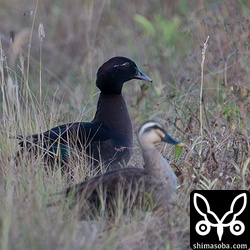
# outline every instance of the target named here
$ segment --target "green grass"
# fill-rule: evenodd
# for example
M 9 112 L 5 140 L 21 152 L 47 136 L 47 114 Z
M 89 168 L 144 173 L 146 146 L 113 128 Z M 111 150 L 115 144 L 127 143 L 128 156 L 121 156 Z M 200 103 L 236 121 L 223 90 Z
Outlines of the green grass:
M 250 147 L 249 143 L 250 119 L 250 91 L 249 80 L 250 76 L 248 36 L 250 6 L 247 1 L 154 1 L 150 3 L 141 0 L 139 5 L 134 1 L 72 1 L 46 0 L 37 2 L 12 0 L 1 2 L 0 17 L 1 52 L 0 73 L 0 212 L 0 249 L 132 249 L 189 249 L 189 194 L 194 189 L 250 189 Z M 178 171 L 179 187 L 168 215 L 158 218 L 149 213 L 137 215 L 126 215 L 115 218 L 112 222 L 104 216 L 96 220 L 87 220 L 79 223 L 73 213 L 69 213 L 61 207 L 47 208 L 46 204 L 57 198 L 53 194 L 66 188 L 69 184 L 67 178 L 61 175 L 59 171 L 46 171 L 40 159 L 24 160 L 20 166 L 15 165 L 14 156 L 18 148 L 18 141 L 10 138 L 18 134 L 28 134 L 41 132 L 62 123 L 81 120 L 90 121 L 93 117 L 99 92 L 95 85 L 95 77 L 97 69 L 102 63 L 115 55 L 124 55 L 134 60 L 142 71 L 154 79 L 153 85 L 137 81 L 125 83 L 123 93 L 128 105 L 135 133 L 134 153 L 129 165 L 142 166 L 143 162 L 139 153 L 136 132 L 141 123 L 150 119 L 155 119 L 166 125 L 171 135 L 187 144 L 180 155 L 168 145 L 159 148 L 163 154 Z M 89 172 L 81 157 L 74 162 L 75 176 L 73 183 L 80 182 Z M 201 50 L 205 41 L 209 35 L 202 75 L 201 69 L 202 57 Z M 40 23 L 44 26 L 45 36 L 42 41 L 38 36 L 38 28 Z M 15 39 L 10 51 L 10 31 L 14 31 Z M 31 32 L 31 40 L 27 32 Z

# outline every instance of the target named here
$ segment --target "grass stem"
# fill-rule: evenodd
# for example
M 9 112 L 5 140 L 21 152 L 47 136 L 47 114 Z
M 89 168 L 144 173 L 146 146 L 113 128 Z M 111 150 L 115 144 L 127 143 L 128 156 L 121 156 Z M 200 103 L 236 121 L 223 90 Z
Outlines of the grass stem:
M 202 141 L 203 139 L 203 100 L 204 102 L 203 97 L 204 79 L 204 67 L 205 57 L 206 49 L 208 45 L 208 43 L 209 35 L 203 45 L 202 52 L 201 72 L 201 77 L 200 94 L 199 104 L 200 126 L 200 137 Z M 200 157 L 202 153 L 202 144 L 200 144 L 200 148 L 199 155 Z

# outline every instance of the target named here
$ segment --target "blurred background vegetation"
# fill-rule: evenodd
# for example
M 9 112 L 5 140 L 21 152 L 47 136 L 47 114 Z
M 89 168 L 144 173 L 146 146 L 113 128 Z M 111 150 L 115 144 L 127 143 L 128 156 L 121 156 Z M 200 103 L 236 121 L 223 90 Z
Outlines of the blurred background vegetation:
M 201 48 L 205 40 L 209 36 L 209 44 L 206 56 L 205 69 L 205 80 L 204 101 L 220 109 L 221 104 L 226 104 L 224 111 L 225 115 L 233 113 L 240 113 L 242 118 L 249 117 L 249 70 L 249 14 L 248 1 L 162 1 L 158 0 L 151 3 L 144 1 L 139 3 L 117 1 L 77 1 L 73 3 L 61 0 L 54 1 L 39 1 L 38 6 L 35 0 L 5 1 L 1 0 L 0 15 L 1 39 L 3 48 L 9 58 L 9 66 L 13 68 L 14 60 L 17 67 L 20 63 L 18 52 L 23 49 L 24 63 L 27 63 L 27 55 L 30 47 L 30 61 L 29 84 L 36 97 L 38 96 L 39 82 L 40 58 L 42 63 L 42 94 L 48 102 L 52 98 L 61 104 L 62 100 L 68 105 L 67 110 L 71 109 L 81 111 L 83 106 L 96 91 L 94 83 L 97 69 L 106 60 L 115 55 L 124 55 L 135 60 L 139 66 L 153 78 L 154 82 L 147 94 L 150 98 L 143 100 L 143 108 L 141 113 L 138 106 L 135 115 L 141 115 L 143 119 L 152 118 L 159 113 L 164 112 L 160 106 L 156 111 L 152 109 L 152 100 L 156 102 L 162 97 L 164 102 L 173 101 L 177 99 L 188 102 L 194 102 L 196 98 L 188 98 L 184 99 L 179 97 L 195 97 L 200 85 Z M 131 93 L 130 98 L 131 104 L 135 104 L 135 98 L 141 90 L 138 84 L 130 84 L 124 91 Z M 14 41 L 15 53 L 8 53 L 11 36 L 11 32 L 15 34 L 16 40 L 20 37 L 20 41 Z M 38 35 L 38 28 L 40 23 L 44 26 L 45 37 L 41 43 Z M 21 35 L 24 31 L 32 28 L 32 40 L 29 44 L 29 36 Z M 143 117 L 145 105 L 153 111 L 149 116 Z M 249 124 L 249 120 L 243 119 L 242 123 Z M 20 89 L 22 83 L 18 82 Z
M 173 136 L 185 142 L 187 146 L 180 156 L 174 158 L 168 148 L 162 148 L 162 152 L 178 170 L 181 187 L 179 194 L 184 209 L 173 223 L 175 227 L 168 231 L 176 236 L 167 234 L 163 229 L 159 243 L 167 249 L 185 249 L 188 244 L 188 203 L 189 188 L 216 189 L 250 189 L 249 164 L 250 111 L 250 2 L 246 0 L 161 0 L 147 1 L 77 0 L 73 1 L 57 0 L 5 0 L 0 0 L 0 15 L 1 61 L 0 72 L 1 88 L 0 103 L 1 133 L 0 152 L 1 156 L 0 177 L 2 188 L 0 192 L 3 201 L 9 197 L 12 201 L 11 205 L 19 209 L 21 214 L 13 224 L 8 224 L 4 211 L 12 211 L 7 203 L 1 207 L 2 247 L 15 246 L 14 240 L 22 235 L 18 229 L 24 227 L 28 232 L 36 225 L 35 221 L 43 221 L 41 229 L 45 237 L 32 236 L 38 243 L 34 243 L 38 249 L 40 241 L 42 247 L 46 238 L 48 247 L 62 246 L 54 239 L 61 233 L 65 236 L 71 229 L 61 232 L 61 225 L 57 225 L 54 237 L 48 234 L 47 228 L 54 228 L 55 224 L 36 214 L 31 226 L 25 227 L 18 218 L 27 218 L 21 200 L 29 201 L 35 199 L 36 206 L 40 208 L 48 201 L 43 199 L 51 190 L 49 185 L 56 185 L 55 190 L 64 185 L 46 176 L 37 183 L 37 178 L 26 170 L 18 175 L 9 171 L 9 160 L 18 147 L 15 140 L 10 141 L 9 137 L 19 133 L 26 134 L 40 132 L 59 124 L 79 120 L 89 121 L 93 118 L 98 94 L 98 90 L 95 86 L 96 71 L 103 62 L 116 55 L 122 55 L 133 59 L 142 71 L 155 81 L 151 84 L 133 81 L 125 84 L 123 91 L 135 131 L 142 122 L 149 119 L 155 119 L 165 124 Z M 208 44 L 205 56 L 202 103 L 203 117 L 200 116 L 201 68 L 203 44 L 209 35 Z M 125 233 L 117 230 L 117 242 L 110 233 L 105 242 L 116 246 Z M 150 242 L 155 234 L 150 230 L 143 235 L 145 242 Z M 136 145 L 131 164 L 139 165 L 138 154 Z M 66 243 L 61 239 L 65 243 L 64 248 L 82 246 Z M 98 229 L 91 245 L 100 236 Z M 138 229 L 137 225 L 131 224 L 132 229 Z M 13 191 L 10 196 L 6 187 Z M 12 229 L 15 233 L 7 236 Z M 24 184 L 27 177 L 29 185 Z M 33 204 L 27 209 L 33 209 Z M 147 229 L 148 222 L 144 221 Z M 171 248 L 167 248 L 167 241 Z M 42 24 L 44 33 L 40 28 Z M 22 247 L 27 245 L 23 242 Z

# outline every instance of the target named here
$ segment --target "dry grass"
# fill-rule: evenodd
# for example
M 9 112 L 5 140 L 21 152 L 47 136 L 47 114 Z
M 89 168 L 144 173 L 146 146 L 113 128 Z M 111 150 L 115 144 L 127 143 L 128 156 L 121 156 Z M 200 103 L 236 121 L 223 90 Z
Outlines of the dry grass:
M 1 3 L 0 16 L 0 33 L 1 37 L 0 54 L 1 107 L 0 142 L 0 240 L 1 249 L 159 249 L 189 249 L 189 194 L 194 189 L 250 189 L 250 147 L 249 142 L 250 107 L 249 26 L 250 6 L 248 1 L 165 1 L 157 0 L 150 4 L 146 1 L 140 1 L 140 5 L 133 1 L 103 1 L 99 0 L 85 1 L 49 1 L 11 0 Z M 67 181 L 60 171 L 46 171 L 40 159 L 25 160 L 18 168 L 15 164 L 13 157 L 18 148 L 17 141 L 10 138 L 17 134 L 27 134 L 40 132 L 61 123 L 83 120 L 91 120 L 94 114 L 98 91 L 95 85 L 95 76 L 97 68 L 106 60 L 115 55 L 124 55 L 135 60 L 142 71 L 154 79 L 153 85 L 133 82 L 126 83 L 124 90 L 135 131 L 142 122 L 149 119 L 155 119 L 166 124 L 170 133 L 175 137 L 183 141 L 186 145 L 180 157 L 174 160 L 174 151 L 168 146 L 162 147 L 162 153 L 178 171 L 180 184 L 175 198 L 167 216 L 155 217 L 150 214 L 142 214 L 131 217 L 127 215 L 116 219 L 111 223 L 105 216 L 95 220 L 77 221 L 71 213 L 65 217 L 65 211 L 60 207 L 46 209 L 46 204 L 55 198 L 49 195 L 66 187 Z M 74 182 L 78 182 L 88 175 L 81 156 L 75 164 L 76 169 Z M 129 165 L 143 165 L 135 139 L 134 154 Z M 203 43 L 209 35 L 202 73 L 201 68 Z M 38 37 L 39 24 L 44 25 L 45 37 Z M 11 30 L 15 35 L 12 45 L 9 44 Z

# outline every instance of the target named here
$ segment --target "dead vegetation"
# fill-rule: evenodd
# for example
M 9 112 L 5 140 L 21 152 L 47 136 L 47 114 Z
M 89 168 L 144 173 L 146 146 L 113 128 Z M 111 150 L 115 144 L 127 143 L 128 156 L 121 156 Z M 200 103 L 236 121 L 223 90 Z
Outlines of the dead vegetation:
M 189 249 L 189 194 L 194 189 L 243 189 L 250 190 L 250 68 L 249 64 L 250 48 L 249 44 L 250 8 L 248 1 L 155 1 L 149 4 L 145 1 L 140 1 L 140 6 L 134 1 L 103 1 L 97 0 L 87 1 L 18 1 L 12 0 L 1 4 L 0 15 L 0 34 L 1 38 L 0 53 L 1 108 L 0 141 L 0 237 L 1 249 L 179 249 Z M 187 144 L 179 157 L 175 157 L 174 149 L 168 146 L 162 148 L 162 152 L 176 170 L 179 177 L 179 185 L 176 196 L 167 215 L 159 218 L 145 213 L 137 217 L 123 216 L 111 222 L 103 216 L 96 220 L 76 221 L 72 213 L 65 217 L 65 211 L 61 208 L 46 208 L 46 204 L 53 199 L 51 195 L 67 187 L 69 181 L 58 171 L 46 171 L 40 159 L 25 160 L 18 168 L 13 160 L 14 155 L 18 148 L 17 141 L 10 139 L 17 134 L 27 134 L 40 132 L 61 123 L 82 120 L 91 120 L 94 114 L 97 90 L 94 83 L 96 70 L 104 61 L 115 55 L 123 55 L 134 59 L 140 67 L 154 80 L 153 84 L 129 82 L 124 88 L 127 103 L 135 131 L 142 122 L 149 119 L 155 119 L 166 125 L 173 136 Z M 80 155 L 75 163 L 74 183 L 83 180 L 89 174 Z M 134 153 L 129 165 L 143 166 L 136 139 Z M 201 81 L 202 50 L 204 42 L 209 35 L 208 45 L 205 56 L 202 86 Z M 38 29 L 40 22 L 44 25 L 45 36 L 42 43 L 38 36 Z M 202 102 L 202 117 L 200 114 Z

